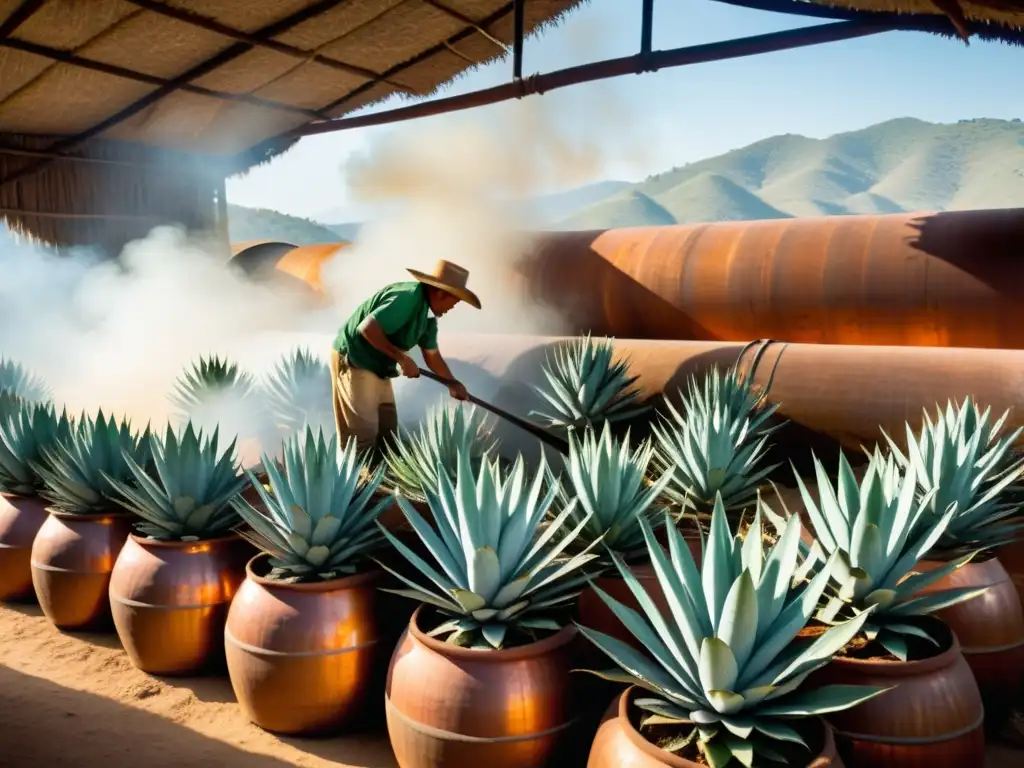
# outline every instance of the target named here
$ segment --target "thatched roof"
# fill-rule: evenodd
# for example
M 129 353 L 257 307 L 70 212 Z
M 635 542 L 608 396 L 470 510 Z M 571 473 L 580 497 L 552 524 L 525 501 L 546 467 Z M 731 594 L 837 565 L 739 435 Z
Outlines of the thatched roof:
M 243 153 L 265 140 L 312 121 L 342 115 L 398 93 L 411 97 L 427 96 L 469 68 L 507 54 L 514 35 L 514 2 L 501 0 L 0 0 L 0 214 L 15 226 L 52 242 L 102 241 L 102 223 L 116 217 L 162 219 L 182 209 L 186 197 L 198 195 L 207 208 L 225 174 L 265 160 L 295 143 L 288 139 L 251 157 Z M 581 0 L 529 0 L 524 5 L 523 30 L 528 35 L 578 5 Z M 159 181 L 168 169 L 193 180 L 184 186 Z M 69 154 L 106 159 L 105 163 L 72 162 L 60 156 Z

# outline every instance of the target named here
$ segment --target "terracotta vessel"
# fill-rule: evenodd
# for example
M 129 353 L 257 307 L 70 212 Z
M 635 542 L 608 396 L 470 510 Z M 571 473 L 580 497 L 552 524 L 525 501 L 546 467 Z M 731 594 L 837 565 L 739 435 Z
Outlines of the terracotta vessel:
M 0 601 L 20 601 L 34 597 L 30 562 L 32 545 L 37 533 L 47 518 L 46 501 L 36 497 L 22 497 L 0 492 Z
M 980 562 L 977 558 L 939 581 L 922 590 L 921 595 L 952 588 L 989 587 L 981 595 L 937 612 L 935 616 L 947 624 L 961 643 L 961 651 L 972 670 L 986 704 L 989 715 L 994 715 L 1002 703 L 1008 706 L 1019 697 L 1024 681 L 1024 614 L 1016 588 L 999 559 L 992 557 Z M 940 567 L 944 563 L 922 560 L 915 568 L 925 571 Z
M 50 510 L 48 517 L 37 533 L 31 551 L 32 580 L 37 598 L 46 617 L 61 630 L 109 629 L 111 617 L 108 593 L 110 578 L 115 562 L 131 531 L 133 516 L 121 513 L 108 513 L 92 515 L 71 514 Z
M 849 710 L 833 714 L 827 718 L 835 730 L 836 743 L 843 758 L 850 765 L 883 766 L 890 768 L 954 768 L 983 764 L 985 757 L 984 710 L 979 689 L 955 635 L 946 628 L 944 650 L 932 658 L 909 662 L 839 658 L 812 676 L 809 685 L 840 684 L 891 686 L 895 688 Z M 942 627 L 937 618 L 933 624 Z
M 377 589 L 381 575 L 377 571 L 334 580 L 297 584 L 280 583 L 264 577 L 269 571 L 268 555 L 262 553 L 248 562 L 245 578 L 229 609 L 224 634 L 227 665 L 233 690 L 246 716 L 255 724 L 271 732 L 294 735 L 313 735 L 334 731 L 358 719 L 364 709 L 376 704 L 389 647 L 384 600 Z
M 1019 539 L 1009 544 L 1005 545 L 998 550 L 999 559 L 1006 570 L 1017 591 L 1020 602 L 1024 606 L 1024 539 Z
M 683 758 L 660 749 L 643 737 L 636 728 L 631 716 L 632 701 L 641 690 L 635 687 L 630 687 L 619 695 L 608 709 L 594 739 L 586 768 L 657 768 L 661 766 L 669 766 L 673 768 L 701 768 L 701 764 Z M 823 735 L 822 739 L 823 745 L 818 755 L 807 763 L 807 768 L 843 768 L 843 762 L 837 752 L 831 729 L 824 722 L 819 720 Z
M 110 578 L 109 594 L 114 623 L 121 642 L 133 664 L 151 675 L 187 675 L 211 666 L 223 666 L 224 628 L 231 601 L 245 577 L 246 562 L 254 555 L 254 548 L 239 536 L 233 535 L 206 541 L 159 541 L 132 534 L 118 556 Z
M 474 765 L 489 768 L 539 768 L 570 763 L 561 752 L 570 742 L 573 706 L 570 685 L 570 672 L 577 630 L 571 626 L 534 644 L 505 650 L 482 651 L 460 648 L 426 636 L 420 623 L 425 611 L 418 607 L 394 653 L 388 674 L 385 701 L 388 732 L 399 768 L 463 768 Z

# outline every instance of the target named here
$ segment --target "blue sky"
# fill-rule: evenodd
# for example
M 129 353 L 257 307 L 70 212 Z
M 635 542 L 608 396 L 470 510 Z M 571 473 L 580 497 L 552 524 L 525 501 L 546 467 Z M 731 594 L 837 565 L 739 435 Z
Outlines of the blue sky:
M 840 43 L 663 71 L 563 89 L 538 97 L 564 136 L 580 136 L 601 149 L 594 180 L 605 178 L 639 179 L 670 167 L 724 152 L 772 135 L 790 133 L 822 137 L 907 115 L 939 123 L 974 117 L 1024 118 L 1024 88 L 1019 87 L 1024 48 L 974 41 L 968 48 L 962 42 L 919 33 L 894 32 Z M 317 217 L 327 212 L 356 211 L 347 195 L 343 170 L 346 160 L 392 130 L 412 131 L 435 120 L 488 120 L 513 107 L 497 105 L 447 117 L 311 137 L 271 163 L 227 184 L 230 201 L 242 205 L 272 208 L 295 215 Z M 558 26 L 527 42 L 524 55 L 525 74 L 635 53 L 639 44 L 641 0 L 593 0 Z M 654 47 L 664 49 L 774 31 L 823 22 L 792 16 L 754 11 L 705 0 L 656 0 Z M 511 61 L 500 61 L 467 75 L 440 94 L 449 95 L 500 84 L 511 77 Z M 392 101 L 365 111 L 374 111 L 396 105 Z M 600 117 L 616 114 L 614 127 Z

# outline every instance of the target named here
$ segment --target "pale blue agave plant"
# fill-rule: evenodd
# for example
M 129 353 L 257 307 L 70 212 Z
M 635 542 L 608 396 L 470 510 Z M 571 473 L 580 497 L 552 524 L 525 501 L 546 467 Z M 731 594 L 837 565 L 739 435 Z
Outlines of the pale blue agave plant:
M 267 376 L 264 383 L 269 414 L 276 428 L 287 438 L 301 432 L 306 426 L 327 431 L 334 428 L 333 400 L 330 370 L 326 363 L 306 349 L 301 347 L 293 350 L 279 361 Z
M 428 493 L 427 501 L 435 523 L 433 527 L 403 498 L 397 497 L 402 511 L 434 562 L 430 564 L 381 527 L 382 531 L 398 552 L 433 585 L 426 588 L 380 563 L 409 588 L 390 591 L 435 607 L 445 620 L 428 633 L 457 645 L 481 650 L 503 648 L 561 628 L 557 615 L 569 608 L 589 576 L 580 569 L 595 557 L 588 549 L 568 558 L 561 555 L 587 524 L 587 517 L 566 533 L 561 532 L 573 513 L 574 503 L 570 503 L 541 533 L 540 527 L 559 489 L 549 482 L 548 468 L 541 466 L 531 483 L 521 456 L 507 473 L 497 461 L 484 461 L 474 474 L 469 453 L 459 450 L 455 483 L 444 473 L 440 474 L 437 494 Z
M 58 418 L 55 408 L 51 405 L 19 400 L 16 406 L 4 418 L 0 418 L 0 490 L 19 496 L 36 496 L 44 487 L 43 478 L 36 469 L 36 465 L 47 463 L 42 452 L 52 449 L 56 443 L 69 437 L 72 427 L 65 410 Z M 0 391 L 0 401 L 6 396 Z
M 879 687 L 832 685 L 809 689 L 801 688 L 811 673 L 829 663 L 861 629 L 870 616 L 869 610 L 826 630 L 815 639 L 799 635 L 811 620 L 838 558 L 834 555 L 812 580 L 798 576 L 801 527 L 798 517 L 787 520 L 777 542 L 765 551 L 760 504 L 744 540 L 732 534 L 720 493 L 714 502 L 709 535 L 699 568 L 682 536 L 667 518 L 668 554 L 662 549 L 646 519 L 640 523 L 657 579 L 670 609 L 664 615 L 620 558 L 613 561 L 642 610 L 640 614 L 591 585 L 648 655 L 609 635 L 580 625 L 580 631 L 622 669 L 594 673 L 604 678 L 641 687 L 654 696 L 635 699 L 635 705 L 646 713 L 641 726 L 677 726 L 678 736 L 661 746 L 673 752 L 696 748 L 712 768 L 722 768 L 734 761 L 746 766 L 787 762 L 786 747 L 807 744 L 794 721 L 847 709 L 888 690 Z
M 48 385 L 43 379 L 14 360 L 0 356 L 0 391 L 7 391 L 21 399 L 35 403 L 45 403 L 52 400 L 52 391 Z

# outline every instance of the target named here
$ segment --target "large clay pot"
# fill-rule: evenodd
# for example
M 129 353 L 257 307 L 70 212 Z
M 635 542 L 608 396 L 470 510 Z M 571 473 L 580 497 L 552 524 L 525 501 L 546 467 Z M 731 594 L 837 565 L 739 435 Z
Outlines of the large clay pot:
M 999 559 L 1006 570 L 1018 593 L 1020 602 L 1024 605 L 1024 537 L 1005 545 L 998 550 Z
M 69 514 L 51 509 L 48 516 L 35 537 L 31 552 L 32 581 L 39 604 L 47 618 L 58 628 L 67 630 L 106 629 L 112 624 L 108 593 L 110 578 L 115 562 L 131 531 L 133 516 L 122 513 L 108 513 L 92 515 Z
M 246 562 L 255 554 L 253 547 L 236 534 L 203 542 L 159 541 L 132 534 L 121 551 L 111 574 L 109 593 L 114 623 L 121 642 L 133 664 L 147 673 L 159 675 L 185 675 L 223 664 L 225 623 L 231 601 L 245 577 Z
M 640 691 L 635 687 L 630 687 L 612 702 L 596 734 L 589 755 L 587 768 L 658 768 L 662 766 L 677 768 L 702 768 L 700 764 L 666 752 L 645 739 L 636 728 L 632 716 L 636 714 L 631 705 L 634 698 Z M 831 729 L 823 722 L 818 720 L 823 733 L 821 740 L 822 746 L 818 755 L 808 762 L 808 768 L 843 768 L 843 763 L 837 752 Z
M 952 588 L 988 586 L 986 591 L 975 597 L 937 612 L 935 616 L 947 624 L 961 643 L 961 651 L 972 670 L 986 704 L 990 719 L 1003 713 L 1019 698 L 1024 680 L 1024 614 L 1016 588 L 999 559 L 991 557 L 981 561 L 975 559 L 922 591 L 926 594 Z M 915 567 L 923 572 L 944 565 L 938 562 L 922 561 Z
M 474 765 L 489 768 L 542 768 L 548 765 L 565 765 L 558 756 L 566 744 L 573 711 L 569 674 L 577 631 L 572 625 L 539 642 L 511 649 L 483 651 L 461 648 L 426 636 L 420 624 L 425 609 L 418 608 L 394 653 L 388 674 L 385 701 L 388 732 L 399 768 L 463 768 Z
M 363 709 L 377 704 L 374 684 L 381 684 L 389 647 L 384 610 L 386 605 L 377 589 L 381 575 L 376 571 L 333 580 L 296 584 L 281 583 L 264 577 L 269 571 L 268 555 L 260 554 L 248 562 L 245 579 L 231 604 L 224 633 L 227 664 L 232 687 L 245 715 L 255 724 L 274 733 L 311 736 L 336 730 L 361 717 Z
M 37 533 L 47 518 L 46 501 L 36 497 L 22 497 L 0 492 L 0 601 L 18 601 L 34 597 L 30 562 L 32 545 Z
M 841 756 L 849 765 L 884 766 L 891 768 L 958 768 L 983 765 L 985 757 L 984 712 L 980 692 L 955 635 L 934 618 L 935 633 L 945 636 L 944 650 L 933 657 L 913 662 L 855 659 L 840 657 L 812 676 L 807 685 L 846 684 L 896 687 L 851 709 L 828 716 Z

